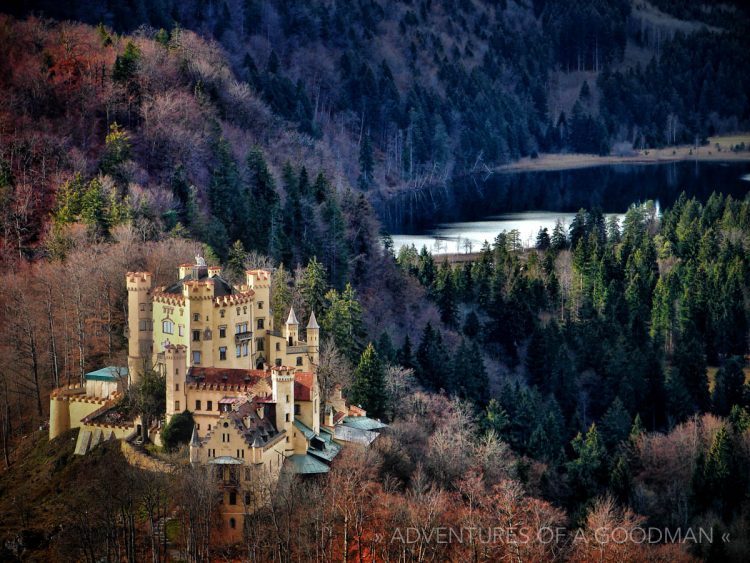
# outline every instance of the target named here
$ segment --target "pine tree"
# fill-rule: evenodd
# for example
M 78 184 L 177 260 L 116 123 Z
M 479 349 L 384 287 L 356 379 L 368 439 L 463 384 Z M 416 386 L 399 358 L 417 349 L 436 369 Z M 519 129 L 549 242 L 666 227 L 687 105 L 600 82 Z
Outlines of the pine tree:
M 309 311 L 315 312 L 316 316 L 322 317 L 325 315 L 327 307 L 326 294 L 328 290 L 325 267 L 313 257 L 308 263 L 304 271 L 300 285 L 300 291 Z
M 416 353 L 415 374 L 423 385 L 434 390 L 446 389 L 452 382 L 451 366 L 447 351 L 444 345 L 440 331 L 433 328 L 429 321 L 425 326 L 419 346 Z
M 334 289 L 329 291 L 325 297 L 330 306 L 321 320 L 321 326 L 326 333 L 332 336 L 339 350 L 352 362 L 356 362 L 362 349 L 362 342 L 364 335 L 362 319 L 362 308 L 357 299 L 356 294 L 351 284 L 347 284 L 344 291 L 340 293 Z
M 479 334 L 481 327 L 479 319 L 475 311 L 471 310 L 466 316 L 462 330 L 465 336 L 471 339 L 476 338 Z
M 568 475 L 576 497 L 579 501 L 584 501 L 595 495 L 599 490 L 603 479 L 602 472 L 606 467 L 606 451 L 601 441 L 595 424 L 593 423 L 584 437 L 580 432 L 571 443 L 576 457 L 567 464 Z
M 247 254 L 241 241 L 237 239 L 234 243 L 229 253 L 227 264 L 228 269 L 234 280 L 243 280 L 245 273 L 245 263 L 247 258 Z
M 291 306 L 292 298 L 291 291 L 289 287 L 289 276 L 282 262 L 276 270 L 272 278 L 270 292 L 271 306 L 273 313 L 273 325 L 276 330 L 280 330 Z
M 546 250 L 550 248 L 551 242 L 550 236 L 547 228 L 545 227 L 539 229 L 536 239 L 535 247 L 539 250 Z
M 407 369 L 414 369 L 415 365 L 412 351 L 412 347 L 410 338 L 408 334 L 405 337 L 404 342 L 402 346 L 398 351 L 396 360 L 398 364 Z
M 256 146 L 249 151 L 246 158 L 246 164 L 248 180 L 245 188 L 249 211 L 248 220 L 242 222 L 247 225 L 247 234 L 246 247 L 264 253 L 269 252 L 271 245 L 271 236 L 275 237 L 274 241 L 274 247 L 278 255 L 283 255 L 286 246 L 285 239 L 284 226 L 277 212 L 280 200 L 275 186 L 275 182 L 269 170 L 261 149 Z
M 733 406 L 743 404 L 743 395 L 745 380 L 745 375 L 743 369 L 744 362 L 740 356 L 735 356 L 726 360 L 716 374 L 712 398 L 713 412 L 719 415 L 725 416 L 729 414 Z
M 321 217 L 323 221 L 323 262 L 330 275 L 331 284 L 337 289 L 341 289 L 347 277 L 348 270 L 347 266 L 349 253 L 346 238 L 346 224 L 336 193 L 328 189 L 321 210 Z
M 357 181 L 358 187 L 362 190 L 368 190 L 373 185 L 374 181 L 373 175 L 374 169 L 374 162 L 373 151 L 369 133 L 364 136 L 360 146 L 359 162 L 360 168 L 360 174 Z
M 110 224 L 107 212 L 106 201 L 103 191 L 103 187 L 99 178 L 93 178 L 89 183 L 87 188 L 81 199 L 80 215 L 83 222 L 88 226 L 92 233 L 104 237 L 108 236 Z
M 483 425 L 486 430 L 493 430 L 499 437 L 504 437 L 506 432 L 510 425 L 510 420 L 508 414 L 496 399 L 492 398 L 489 402 L 484 412 Z
M 555 251 L 558 252 L 567 248 L 568 246 L 568 242 L 564 227 L 561 221 L 557 219 L 550 241 L 550 248 Z
M 384 379 L 384 372 L 383 367 L 373 344 L 370 342 L 362 354 L 354 374 L 350 400 L 356 404 L 360 405 L 367 410 L 368 415 L 378 418 L 384 415 L 387 402 Z
M 453 283 L 452 270 L 447 261 L 444 261 L 439 268 L 435 285 L 435 295 L 438 308 L 440 312 L 441 321 L 450 327 L 455 327 L 457 320 L 457 308 L 455 287 Z
M 383 331 L 378 341 L 376 348 L 379 356 L 385 365 L 390 365 L 397 361 L 397 352 L 393 345 L 390 335 L 388 331 Z
M 116 123 L 112 123 L 108 134 L 105 139 L 105 146 L 100 165 L 101 172 L 109 175 L 120 185 L 127 183 L 127 177 L 121 166 L 130 158 L 131 146 L 129 135 Z
M 604 442 L 611 450 L 628 437 L 631 429 L 631 417 L 628 413 L 618 395 L 614 400 L 602 418 L 600 424 L 602 431 L 602 437 Z

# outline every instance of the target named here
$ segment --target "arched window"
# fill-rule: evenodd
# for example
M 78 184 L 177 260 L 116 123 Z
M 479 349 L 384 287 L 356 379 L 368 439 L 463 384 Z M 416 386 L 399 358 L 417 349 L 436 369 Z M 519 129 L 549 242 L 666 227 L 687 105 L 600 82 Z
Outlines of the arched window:
M 164 334 L 173 334 L 174 332 L 174 323 L 170 320 L 164 320 L 162 324 L 162 330 Z
M 234 517 L 231 517 L 229 521 L 230 527 L 231 529 L 235 529 L 236 527 L 236 521 Z

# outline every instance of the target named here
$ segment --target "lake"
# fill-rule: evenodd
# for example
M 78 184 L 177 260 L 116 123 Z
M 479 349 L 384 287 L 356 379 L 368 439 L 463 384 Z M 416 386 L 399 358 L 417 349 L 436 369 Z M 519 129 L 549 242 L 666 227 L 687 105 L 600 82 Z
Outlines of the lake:
M 469 176 L 454 180 L 450 187 L 436 187 L 403 193 L 388 200 L 374 202 L 386 230 L 391 234 L 396 250 L 406 244 L 424 245 L 435 254 L 462 252 L 479 249 L 485 240 L 490 242 L 503 230 L 517 229 L 525 246 L 532 246 L 539 228 L 546 227 L 551 231 L 558 219 L 568 225 L 579 208 L 600 208 L 605 215 L 623 215 L 631 203 L 654 200 L 660 208 L 670 207 L 682 191 L 705 202 L 714 190 L 741 199 L 750 191 L 750 163 L 692 162 L 683 161 L 663 164 L 613 165 L 571 170 L 497 173 L 486 177 Z

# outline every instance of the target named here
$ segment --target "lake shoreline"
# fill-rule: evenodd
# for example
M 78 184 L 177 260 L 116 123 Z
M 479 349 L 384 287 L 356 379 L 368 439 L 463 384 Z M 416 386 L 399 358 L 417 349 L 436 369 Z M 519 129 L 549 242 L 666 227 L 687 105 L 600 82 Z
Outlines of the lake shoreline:
M 516 172 L 551 171 L 560 171 L 611 165 L 633 165 L 666 164 L 673 162 L 693 161 L 698 162 L 750 162 L 750 152 L 746 151 L 738 153 L 726 152 L 708 154 L 678 155 L 638 155 L 626 157 L 589 155 L 583 154 L 542 154 L 537 159 L 524 158 L 509 164 L 497 167 L 494 171 L 499 173 Z
M 493 172 L 559 171 L 613 165 L 640 165 L 690 161 L 701 162 L 750 162 L 750 133 L 732 136 L 712 137 L 707 145 L 697 147 L 686 145 L 657 149 L 641 150 L 630 156 L 617 156 L 613 155 L 601 156 L 592 154 L 571 153 L 573 154 L 545 153 L 536 158 L 526 157 L 513 162 L 493 168 Z M 735 152 L 731 148 L 745 142 L 745 150 Z

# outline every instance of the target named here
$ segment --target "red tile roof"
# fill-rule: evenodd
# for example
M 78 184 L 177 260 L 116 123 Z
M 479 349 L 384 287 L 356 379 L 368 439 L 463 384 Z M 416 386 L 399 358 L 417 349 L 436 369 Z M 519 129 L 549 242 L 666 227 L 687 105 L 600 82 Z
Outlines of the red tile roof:
M 311 401 L 313 382 L 313 373 L 309 372 L 296 372 L 295 375 L 294 396 L 295 400 L 306 401 Z
M 188 374 L 189 379 L 197 383 L 212 385 L 254 385 L 264 379 L 270 377 L 270 373 L 263 370 L 237 369 L 214 368 L 202 367 L 191 367 Z

